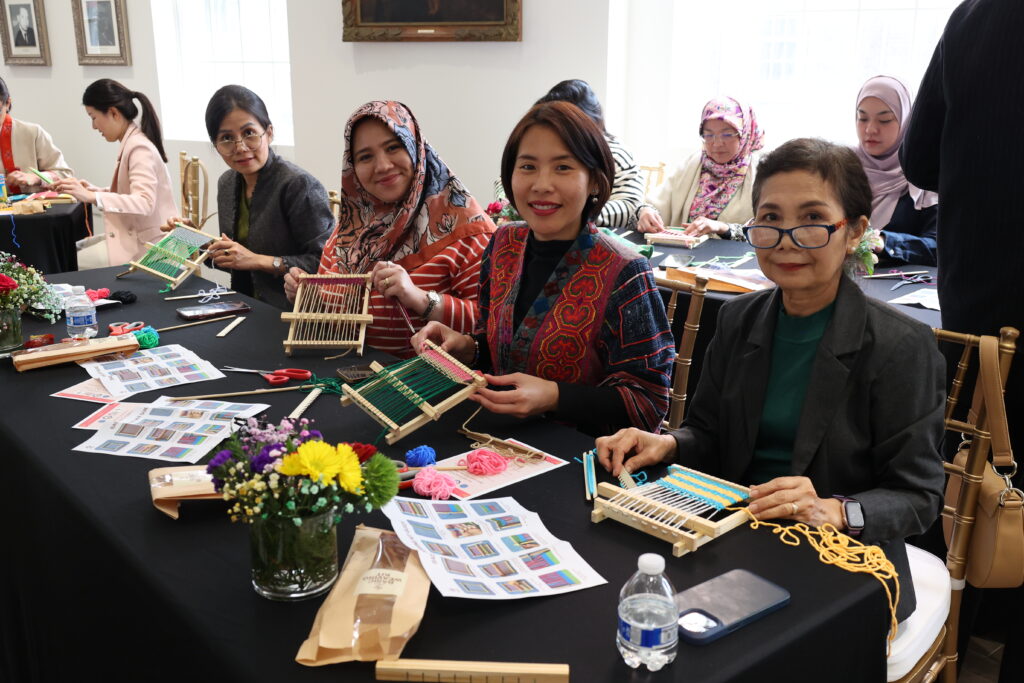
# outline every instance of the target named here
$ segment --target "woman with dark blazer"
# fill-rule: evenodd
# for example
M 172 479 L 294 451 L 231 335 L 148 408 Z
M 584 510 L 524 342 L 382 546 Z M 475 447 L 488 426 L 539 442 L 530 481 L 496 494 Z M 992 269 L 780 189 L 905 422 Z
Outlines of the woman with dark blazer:
M 206 111 L 206 125 L 210 139 L 229 168 L 218 180 L 218 216 L 221 238 L 210 245 L 215 267 L 231 270 L 231 288 L 280 308 L 290 307 L 284 291 L 283 277 L 292 266 L 307 272 L 316 272 L 321 252 L 335 225 L 327 194 L 320 182 L 301 168 L 277 155 L 272 148 L 273 127 L 262 99 L 252 91 L 239 85 L 227 85 L 214 92 Z M 170 229 L 175 221 L 185 222 L 175 217 L 164 229 Z
M 798 139 L 785 144 L 760 161 L 753 191 L 755 219 L 745 230 L 764 274 L 778 287 L 739 297 L 722 306 L 715 338 L 711 341 L 694 399 L 680 431 L 656 435 L 632 429 L 598 440 L 598 457 L 613 474 L 669 460 L 739 483 L 752 484 L 750 511 L 760 520 L 786 518 L 817 526 L 828 523 L 868 544 L 879 544 L 902 578 L 896 616 L 902 622 L 916 607 L 903 538 L 925 531 L 939 514 L 944 478 L 938 446 L 943 431 L 944 367 L 930 328 L 883 303 L 868 298 L 843 273 L 844 259 L 855 250 L 867 225 L 871 204 L 870 186 L 854 152 L 822 140 Z

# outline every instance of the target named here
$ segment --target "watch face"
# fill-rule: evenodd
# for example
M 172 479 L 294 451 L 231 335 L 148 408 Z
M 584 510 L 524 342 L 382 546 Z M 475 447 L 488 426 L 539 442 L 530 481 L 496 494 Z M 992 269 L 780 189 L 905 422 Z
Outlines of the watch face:
M 864 526 L 864 519 L 862 507 L 860 503 L 855 501 L 847 501 L 843 503 L 847 520 L 847 524 L 850 529 L 862 529 Z

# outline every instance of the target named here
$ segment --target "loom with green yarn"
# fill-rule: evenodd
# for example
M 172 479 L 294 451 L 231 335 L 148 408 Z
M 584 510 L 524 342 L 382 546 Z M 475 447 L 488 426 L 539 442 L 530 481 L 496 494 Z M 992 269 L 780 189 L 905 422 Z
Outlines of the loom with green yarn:
M 427 341 L 419 356 L 385 367 L 373 361 L 370 365 L 375 375 L 353 386 L 343 385 L 342 406 L 356 404 L 385 428 L 387 444 L 392 444 L 432 420 L 438 420 L 442 414 L 485 386 L 487 381 L 431 342 Z
M 196 273 L 210 253 L 203 248 L 214 239 L 204 232 L 178 223 L 175 228 L 155 244 L 148 243 L 148 249 L 141 259 L 129 262 L 130 269 L 115 276 L 120 278 L 137 270 L 149 273 L 169 283 L 169 288 L 173 290 L 192 274 Z

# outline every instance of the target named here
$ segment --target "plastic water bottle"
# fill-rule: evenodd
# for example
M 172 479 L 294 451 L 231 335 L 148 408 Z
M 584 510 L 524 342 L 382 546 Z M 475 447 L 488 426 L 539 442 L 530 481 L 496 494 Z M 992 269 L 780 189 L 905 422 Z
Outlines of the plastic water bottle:
M 664 574 L 665 560 L 661 555 L 649 553 L 639 556 L 638 570 L 622 588 L 618 608 L 618 623 L 617 646 L 626 664 L 632 668 L 636 668 L 643 664 L 651 671 L 657 671 L 675 659 L 678 648 L 678 611 L 674 601 L 675 591 L 671 583 Z
M 72 338 L 88 338 L 95 337 L 98 333 L 98 327 L 96 309 L 92 301 L 86 294 L 83 286 L 73 286 L 72 294 L 65 303 L 65 310 L 68 336 Z
M 6 182 L 6 177 L 4 173 L 0 173 L 0 203 L 6 204 L 8 201 L 8 194 Z

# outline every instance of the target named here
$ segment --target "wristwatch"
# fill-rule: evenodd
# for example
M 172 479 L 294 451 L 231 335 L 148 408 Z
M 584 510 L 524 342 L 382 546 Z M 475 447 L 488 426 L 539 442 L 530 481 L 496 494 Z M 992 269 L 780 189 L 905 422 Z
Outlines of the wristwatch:
M 426 292 L 427 298 L 427 305 L 421 315 L 422 320 L 428 320 L 430 315 L 433 310 L 441 301 L 441 295 L 435 291 L 430 290 Z
M 272 265 L 275 271 L 280 271 L 282 267 L 283 263 L 283 259 L 279 256 L 275 256 L 273 260 Z
M 860 537 L 865 523 L 863 511 L 860 502 L 854 499 L 839 495 L 832 496 L 841 502 L 843 510 L 843 516 L 846 528 L 846 534 L 854 538 Z

